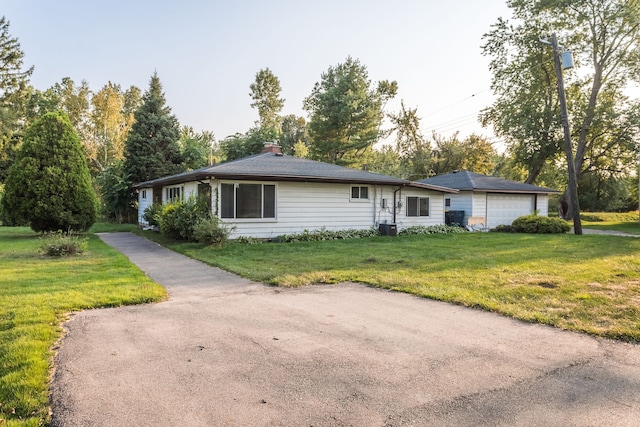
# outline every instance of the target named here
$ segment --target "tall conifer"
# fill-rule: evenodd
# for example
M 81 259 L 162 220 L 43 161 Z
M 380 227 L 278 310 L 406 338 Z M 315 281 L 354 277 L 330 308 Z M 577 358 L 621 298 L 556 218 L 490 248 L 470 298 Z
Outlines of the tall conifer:
M 151 77 L 149 88 L 143 96 L 143 103 L 134 113 L 135 121 L 125 143 L 125 155 L 124 172 L 131 183 L 138 183 L 181 172 L 183 169 L 179 143 L 180 135 L 180 129 L 178 121 L 167 105 L 157 73 Z

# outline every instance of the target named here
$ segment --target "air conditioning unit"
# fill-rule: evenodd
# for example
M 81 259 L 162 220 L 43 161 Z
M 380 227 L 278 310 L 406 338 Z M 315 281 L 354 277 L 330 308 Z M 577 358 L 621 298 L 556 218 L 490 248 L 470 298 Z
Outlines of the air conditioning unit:
M 388 223 L 381 223 L 383 224 L 379 224 L 379 231 L 381 235 L 386 236 L 397 236 L 397 226 L 396 224 Z

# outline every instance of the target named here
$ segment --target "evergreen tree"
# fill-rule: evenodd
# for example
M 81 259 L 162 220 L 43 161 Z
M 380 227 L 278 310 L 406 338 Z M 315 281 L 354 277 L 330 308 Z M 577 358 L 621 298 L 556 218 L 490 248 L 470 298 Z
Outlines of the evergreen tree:
M 321 81 L 315 84 L 311 95 L 304 100 L 304 108 L 310 114 L 309 132 L 311 139 L 310 151 L 315 159 L 327 162 L 356 165 L 378 140 L 381 134 L 380 129 L 383 117 L 383 108 L 386 101 L 395 96 L 397 89 L 397 82 L 381 81 L 374 90 L 365 66 L 348 56 L 346 62 L 330 68 L 321 77 Z
M 23 71 L 23 60 L 24 54 L 17 39 L 9 35 L 9 23 L 3 15 L 0 19 L 0 183 L 4 180 L 8 169 L 15 159 L 15 155 L 22 139 L 21 130 L 23 115 L 29 92 L 28 81 L 33 71 L 33 67 Z
M 138 183 L 181 172 L 184 170 L 179 142 L 180 136 L 180 128 L 177 118 L 171 114 L 171 108 L 167 107 L 160 80 L 155 72 L 151 79 L 149 88 L 143 96 L 142 104 L 134 113 L 135 121 L 125 142 L 125 154 L 124 173 L 132 183 Z
M 5 183 L 5 193 L 2 199 L 2 212 L 11 223 L 29 223 L 34 231 L 41 232 L 63 230 L 85 231 L 95 222 L 96 216 L 97 201 L 81 143 L 66 114 L 62 112 L 53 112 L 46 114 L 27 129 L 22 147 L 18 153 L 15 163 L 11 166 Z

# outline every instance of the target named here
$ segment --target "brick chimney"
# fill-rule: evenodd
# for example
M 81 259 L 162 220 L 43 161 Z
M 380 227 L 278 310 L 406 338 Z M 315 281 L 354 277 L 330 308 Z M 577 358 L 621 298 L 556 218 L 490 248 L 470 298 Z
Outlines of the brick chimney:
M 282 146 L 278 145 L 276 141 L 272 141 L 274 142 L 265 142 L 263 148 L 262 153 L 269 153 L 282 154 L 281 147 Z

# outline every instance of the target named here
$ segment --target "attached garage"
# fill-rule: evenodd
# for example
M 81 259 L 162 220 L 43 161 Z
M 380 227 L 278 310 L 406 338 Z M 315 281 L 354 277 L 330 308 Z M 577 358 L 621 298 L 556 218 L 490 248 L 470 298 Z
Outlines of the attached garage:
M 549 194 L 558 193 L 556 190 L 466 171 L 458 171 L 442 175 L 419 181 L 426 184 L 442 186 L 459 190 L 458 194 L 445 194 L 445 210 L 465 212 L 463 224 L 481 225 L 482 228 L 493 228 L 499 225 L 509 225 L 519 216 L 531 214 L 537 211 L 539 215 L 548 216 L 548 200 Z
M 486 225 L 489 229 L 501 224 L 511 224 L 517 217 L 530 214 L 536 210 L 536 195 L 526 194 L 487 194 Z

